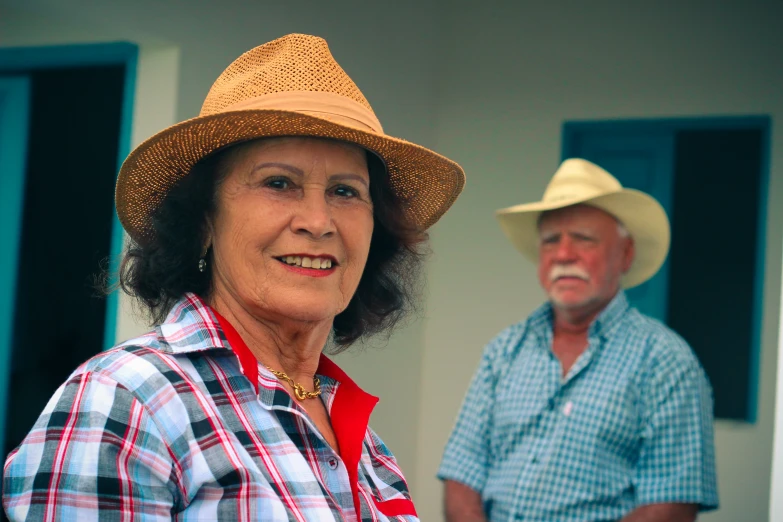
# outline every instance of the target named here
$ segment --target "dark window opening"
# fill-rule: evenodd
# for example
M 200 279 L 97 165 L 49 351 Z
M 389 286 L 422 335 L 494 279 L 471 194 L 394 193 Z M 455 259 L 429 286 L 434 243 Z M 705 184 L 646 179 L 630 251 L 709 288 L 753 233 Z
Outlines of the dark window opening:
M 669 260 L 668 311 L 667 323 L 687 340 L 696 353 L 710 378 L 715 398 L 715 415 L 720 418 L 745 419 L 748 415 L 749 404 L 747 391 L 750 385 L 753 330 L 754 283 L 758 240 L 757 228 L 762 146 L 762 133 L 760 129 L 680 131 L 676 134 L 672 242 Z

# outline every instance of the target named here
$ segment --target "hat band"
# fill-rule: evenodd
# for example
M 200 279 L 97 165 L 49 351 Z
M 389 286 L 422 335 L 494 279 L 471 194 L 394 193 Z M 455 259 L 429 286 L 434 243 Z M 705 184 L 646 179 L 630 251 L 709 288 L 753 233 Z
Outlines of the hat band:
M 377 134 L 383 134 L 382 126 L 372 111 L 355 101 L 344 96 L 332 93 L 315 91 L 289 91 L 266 94 L 258 97 L 246 99 L 226 107 L 223 111 L 258 110 L 279 110 L 303 113 L 363 130 L 367 130 Z

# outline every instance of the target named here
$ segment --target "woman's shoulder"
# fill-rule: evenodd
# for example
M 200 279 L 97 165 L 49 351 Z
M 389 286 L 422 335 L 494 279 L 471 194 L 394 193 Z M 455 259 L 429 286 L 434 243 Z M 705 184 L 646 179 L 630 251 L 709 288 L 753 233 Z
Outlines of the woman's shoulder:
M 166 387 L 176 386 L 183 382 L 192 380 L 191 367 L 193 362 L 187 353 L 179 353 L 170 349 L 158 329 L 154 329 L 140 336 L 123 342 L 107 350 L 96 355 L 79 366 L 68 379 L 111 381 L 130 392 L 143 403 Z
M 122 374 L 127 364 L 131 367 L 148 361 L 154 356 L 154 352 L 160 352 L 160 346 L 159 337 L 154 329 L 135 338 L 127 340 L 116 345 L 95 355 L 83 363 L 74 371 L 73 375 L 92 373 L 99 373 L 107 375 Z

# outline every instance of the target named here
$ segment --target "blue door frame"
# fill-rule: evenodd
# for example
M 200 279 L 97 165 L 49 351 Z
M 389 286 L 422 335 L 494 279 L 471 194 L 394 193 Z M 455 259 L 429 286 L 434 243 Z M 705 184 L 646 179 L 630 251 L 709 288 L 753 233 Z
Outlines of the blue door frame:
M 760 199 L 757 211 L 756 224 L 758 233 L 753 294 L 752 328 L 750 373 L 750 388 L 748 392 L 748 422 L 755 423 L 757 418 L 759 379 L 761 352 L 761 335 L 763 314 L 766 240 L 769 197 L 770 145 L 772 126 L 771 117 L 764 115 L 753 116 L 653 119 L 570 121 L 564 123 L 562 130 L 562 160 L 573 156 L 576 143 L 580 136 L 589 132 L 625 133 L 660 132 L 672 132 L 690 130 L 733 129 L 757 129 L 762 131 L 761 171 L 759 178 L 759 191 Z
M 119 138 L 117 172 L 124 158 L 130 153 L 133 107 L 136 81 L 138 54 L 138 45 L 126 42 L 33 47 L 0 48 L 0 77 L 8 74 L 21 75 L 39 69 L 68 68 L 107 65 L 125 65 L 125 77 Z M 107 300 L 103 348 L 107 349 L 115 344 L 119 299 L 118 292 L 113 292 Z M 123 245 L 123 230 L 115 213 L 113 220 L 110 254 L 110 271 L 113 285 L 115 280 Z M 0 163 L 0 172 L 6 172 L 4 164 Z M 4 325 L 5 318 L 0 318 L 0 326 Z M 26 136 L 27 117 L 25 117 L 25 126 L 24 135 Z M 0 388 L 6 389 L 1 382 Z
M 0 251 L 0 321 L 0 448 L 4 448 L 5 421 L 8 387 L 2 384 L 8 382 L 10 374 L 14 311 L 16 292 L 16 279 L 22 219 L 28 128 L 29 100 L 29 79 L 23 76 L 0 77 L 0 244 L 4 246 Z

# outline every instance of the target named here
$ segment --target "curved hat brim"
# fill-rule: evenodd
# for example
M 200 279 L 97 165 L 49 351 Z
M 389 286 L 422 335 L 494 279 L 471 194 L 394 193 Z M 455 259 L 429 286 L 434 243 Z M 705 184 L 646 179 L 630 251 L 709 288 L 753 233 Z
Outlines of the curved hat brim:
M 207 156 L 230 145 L 253 139 L 290 136 L 328 138 L 355 144 L 375 153 L 386 163 L 391 188 L 401 201 L 406 213 L 414 225 L 421 230 L 429 229 L 450 207 L 465 186 L 465 174 L 458 164 L 428 149 L 401 139 L 357 129 L 298 112 L 275 110 L 245 110 L 225 112 L 193 118 L 167 128 L 148 139 L 133 150 L 123 163 L 118 176 L 115 194 L 115 201 L 120 222 L 134 241 L 142 245 L 154 238 L 152 215 L 173 185 L 187 175 L 195 164 Z
M 640 285 L 655 275 L 664 263 L 670 246 L 670 223 L 665 211 L 658 201 L 643 192 L 632 189 L 624 189 L 620 191 L 598 196 L 555 201 L 543 201 L 519 205 L 498 210 L 496 216 L 504 233 L 518 250 L 534 264 L 538 264 L 538 222 L 540 213 L 579 204 L 585 204 L 599 208 L 616 217 L 626 228 L 633 238 L 635 247 L 635 257 L 631 267 L 621 280 L 622 288 L 630 288 Z

